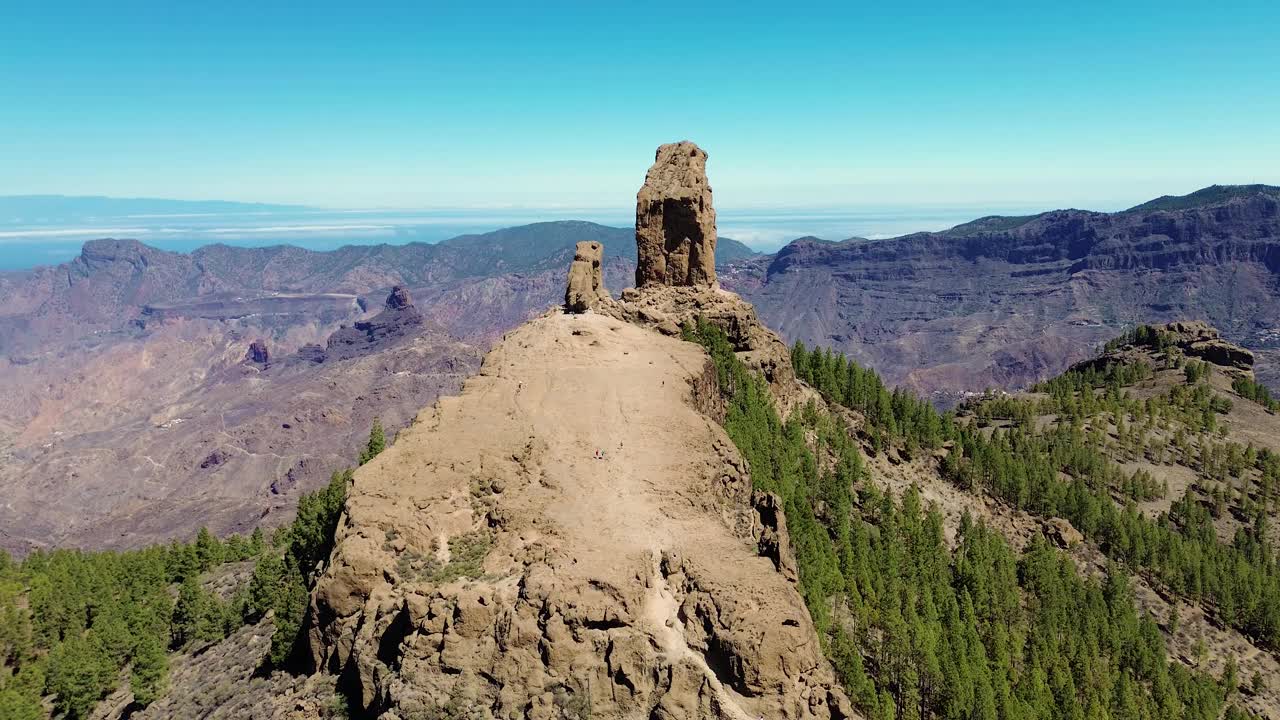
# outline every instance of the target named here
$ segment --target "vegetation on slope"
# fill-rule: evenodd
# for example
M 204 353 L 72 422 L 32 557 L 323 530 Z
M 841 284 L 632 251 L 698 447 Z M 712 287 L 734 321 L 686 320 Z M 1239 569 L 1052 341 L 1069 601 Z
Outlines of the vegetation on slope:
M 1251 185 L 1212 185 L 1183 196 L 1175 196 L 1165 195 L 1123 211 L 1127 213 L 1134 212 L 1173 211 L 1201 207 L 1225 202 L 1234 198 L 1257 194 L 1265 194 L 1280 197 L 1280 187 L 1261 184 Z
M 1161 633 L 1151 616 L 1137 616 L 1127 575 L 1114 565 L 1100 582 L 1079 576 L 1070 560 L 1040 540 L 1031 542 L 1019 557 L 1001 535 L 966 517 L 954 548 L 945 546 L 938 510 L 924 509 L 914 489 L 898 502 L 878 489 L 863 466 L 858 445 L 844 421 L 810 404 L 784 423 L 775 412 L 766 385 L 740 362 L 720 330 L 702 323 L 685 329 L 685 338 L 705 345 L 717 365 L 720 386 L 728 401 L 725 430 L 751 465 L 753 484 L 781 496 L 798 563 L 802 592 L 829 656 L 856 705 L 871 718 L 1218 718 L 1236 683 L 1231 676 L 1221 682 L 1169 662 Z M 875 442 L 929 450 L 965 438 L 965 428 L 907 393 L 888 391 L 873 373 L 828 352 L 795 347 L 796 370 L 829 399 L 865 413 Z
M 1013 230 L 1041 217 L 1041 215 L 1011 216 L 998 216 L 994 215 L 980 218 L 955 226 L 940 233 L 947 236 L 958 237 L 987 232 L 1000 232 Z
M 41 698 L 51 696 L 55 712 L 68 719 L 85 718 L 99 701 L 127 679 L 137 707 L 145 707 L 166 692 L 169 652 L 220 640 L 245 623 L 257 621 L 272 611 L 275 626 L 269 663 L 281 667 L 293 654 L 307 605 L 312 570 L 328 556 L 352 471 L 335 472 L 326 488 L 301 496 L 295 521 L 275 532 L 269 544 L 258 529 L 249 538 L 233 535 L 221 541 L 203 528 L 194 541 L 125 552 L 37 551 L 17 563 L 0 550 L 0 718 L 7 720 L 41 720 L 47 717 Z M 224 598 L 205 588 L 200 579 L 223 564 L 255 561 L 251 582 Z M 376 423 L 361 457 L 362 464 L 386 447 L 382 428 Z
M 1273 414 L 1280 413 L 1280 402 L 1271 396 L 1269 389 L 1252 379 L 1244 377 L 1233 380 L 1233 390 L 1240 395 L 1260 405 Z
M 1205 383 L 1210 366 L 1170 355 L 1168 363 L 1184 368 L 1187 384 L 1173 386 L 1166 395 L 1140 401 L 1122 392 L 1124 386 L 1151 373 L 1138 366 L 1071 372 L 1040 387 L 1050 398 L 1041 400 L 1004 397 L 986 399 L 973 408 L 978 423 L 959 423 L 943 417 L 944 433 L 954 445 L 940 466 L 945 476 L 964 489 L 983 489 L 1016 507 L 1047 517 L 1063 517 L 1096 542 L 1111 558 L 1128 563 L 1179 594 L 1204 601 L 1218 618 L 1270 649 L 1280 649 L 1280 565 L 1270 542 L 1265 505 L 1279 501 L 1280 459 L 1268 451 L 1217 440 L 1217 415 L 1230 410 L 1230 401 L 1214 393 Z M 1143 516 L 1134 503 L 1162 495 L 1165 490 L 1138 473 L 1125 473 L 1107 452 L 1140 449 L 1144 456 L 1178 456 L 1208 479 L 1227 480 L 1253 469 L 1258 477 L 1256 493 L 1217 488 L 1217 501 L 1207 507 L 1189 495 L 1177 500 L 1169 511 L 1154 519 Z M 826 351 L 808 351 L 799 344 L 793 352 L 798 372 L 829 400 L 864 412 L 872 426 L 894 432 L 884 419 L 884 388 L 864 390 L 870 372 Z M 1222 511 L 1226 493 L 1241 493 L 1241 508 L 1252 518 L 1229 543 L 1220 542 L 1211 520 Z M 933 426 L 916 418 L 898 431 L 906 443 L 930 440 L 916 428 Z M 1170 443 L 1154 439 L 1148 433 L 1156 427 L 1177 428 Z M 1110 449 L 1104 426 L 1114 420 L 1121 447 Z M 996 419 L 1013 421 L 999 432 L 989 433 L 981 421 Z M 1033 419 L 1050 412 L 1059 420 L 1039 429 Z

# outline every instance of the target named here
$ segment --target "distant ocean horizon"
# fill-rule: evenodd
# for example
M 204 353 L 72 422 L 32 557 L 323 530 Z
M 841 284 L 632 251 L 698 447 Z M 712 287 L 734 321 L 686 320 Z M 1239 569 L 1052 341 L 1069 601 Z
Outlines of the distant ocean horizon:
M 515 208 L 404 210 L 332 210 L 285 208 L 268 210 L 77 215 L 56 217 L 0 217 L 0 270 L 20 270 L 65 262 L 75 257 L 85 241 L 106 237 L 134 239 L 161 249 L 186 252 L 215 243 L 251 247 L 292 245 L 313 250 L 331 250 L 346 245 L 433 243 L 466 234 L 483 233 L 518 225 L 557 220 L 583 220 L 616 227 L 630 227 L 635 220 L 631 209 Z M 784 208 L 718 209 L 718 234 L 737 240 L 760 252 L 773 252 L 797 237 L 814 236 L 832 241 L 856 237 L 879 239 L 923 231 L 939 231 L 986 215 L 1025 215 L 1052 209 L 1044 206 L 1003 204 L 987 206 L 848 208 Z

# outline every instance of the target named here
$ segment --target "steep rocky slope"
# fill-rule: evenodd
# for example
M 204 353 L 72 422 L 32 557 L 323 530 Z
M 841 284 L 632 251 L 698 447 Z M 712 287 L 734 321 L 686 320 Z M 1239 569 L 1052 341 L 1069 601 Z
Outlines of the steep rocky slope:
M 458 691 L 497 716 L 551 717 L 562 706 L 588 707 L 592 717 L 842 717 L 849 713 L 824 661 L 803 603 L 786 576 L 756 550 L 763 533 L 776 533 L 752 507 L 752 490 L 741 460 L 716 422 L 696 409 L 690 385 L 708 371 L 706 356 L 695 346 L 601 315 L 566 316 L 556 312 L 510 332 L 459 396 L 444 398 L 403 433 L 392 448 L 357 472 L 330 567 L 315 589 L 313 644 L 316 666 L 349 678 L 362 706 L 406 717 L 444 703 Z
M 1266 186 L 1212 187 L 1184 198 L 1166 198 L 1115 214 L 1068 210 L 1021 218 L 985 218 L 939 233 L 922 233 L 886 240 L 852 239 L 837 243 L 808 238 L 794 241 L 774 256 L 752 260 L 721 276 L 724 283 L 754 304 L 766 322 L 790 340 L 835 347 L 882 372 L 888 380 L 925 392 L 979 391 L 985 387 L 1019 387 L 1043 379 L 1088 356 L 1097 344 L 1139 323 L 1206 319 L 1232 340 L 1247 343 L 1262 354 L 1261 377 L 1274 384 L 1277 379 L 1272 360 L 1280 335 L 1280 189 Z
M 599 245 L 584 242 L 568 278 L 568 313 L 557 309 L 508 333 L 457 397 L 443 398 L 402 433 L 395 445 L 355 473 L 329 562 L 312 594 L 310 643 L 313 667 L 344 678 L 346 692 L 360 712 L 389 719 L 439 715 L 452 702 L 474 707 L 482 717 L 572 718 L 846 718 L 853 711 L 833 675 L 796 584 L 797 570 L 777 496 L 754 491 L 748 468 L 715 417 L 724 415 L 716 367 L 699 347 L 669 336 L 698 311 L 714 312 L 745 340 L 767 334 L 746 305 L 696 272 L 685 223 L 655 223 L 637 231 L 638 244 L 674 250 L 677 262 L 659 252 L 643 253 L 637 279 L 661 277 L 660 268 L 685 270 L 614 300 L 597 292 Z M 666 207 L 685 185 L 650 186 L 651 170 L 637 208 Z M 706 158 L 691 142 L 660 147 L 657 168 L 665 157 Z M 707 187 L 704 164 L 685 173 L 694 187 Z M 715 234 L 708 192 L 705 198 L 709 232 Z

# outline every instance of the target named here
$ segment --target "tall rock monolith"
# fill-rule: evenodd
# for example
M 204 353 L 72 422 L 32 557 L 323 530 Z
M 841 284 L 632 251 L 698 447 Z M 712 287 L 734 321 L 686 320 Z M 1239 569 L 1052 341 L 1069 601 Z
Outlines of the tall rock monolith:
M 603 245 L 595 241 L 583 241 L 576 244 L 575 256 L 568 273 L 565 300 L 565 311 L 572 313 L 583 313 L 595 306 L 599 302 L 611 299 L 603 283 Z
M 638 260 L 636 274 L 636 287 L 660 285 L 677 286 L 714 286 L 716 282 L 715 260 L 716 230 L 712 193 L 706 174 L 707 153 L 691 141 L 661 145 L 657 150 L 655 162 L 648 171 L 643 185 L 637 194 L 636 233 Z

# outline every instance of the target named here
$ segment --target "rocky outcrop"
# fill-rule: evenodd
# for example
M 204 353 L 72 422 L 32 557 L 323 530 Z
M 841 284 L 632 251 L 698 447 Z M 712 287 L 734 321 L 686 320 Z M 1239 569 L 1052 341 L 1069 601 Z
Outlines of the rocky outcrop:
M 1092 371 L 1105 372 L 1110 366 L 1138 361 L 1149 362 L 1170 348 L 1186 357 L 1199 359 L 1218 366 L 1224 370 L 1227 375 L 1253 377 L 1254 356 L 1251 351 L 1222 339 L 1218 330 L 1204 321 L 1178 321 L 1166 324 L 1150 326 L 1158 333 L 1148 338 L 1140 338 L 1134 342 L 1116 345 L 1109 344 L 1106 351 L 1095 357 L 1073 364 L 1069 370 L 1079 372 Z
M 353 326 L 342 328 L 330 336 L 326 345 L 325 360 L 343 360 L 385 347 L 414 336 L 422 332 L 425 319 L 413 304 L 406 290 L 397 286 L 389 294 L 384 306 L 384 310 L 370 320 L 356 322 Z
M 260 339 L 252 341 L 246 352 L 245 358 L 247 362 L 264 367 L 268 365 L 270 361 L 270 355 L 268 347 L 265 341 Z
M 1059 548 L 1066 549 L 1073 548 L 1084 541 L 1084 536 L 1068 520 L 1061 518 L 1053 518 L 1042 522 L 1042 533 Z
M 565 310 L 572 313 L 583 313 L 601 302 L 611 300 L 604 285 L 602 264 L 603 260 L 603 244 L 593 241 L 584 241 L 577 244 L 573 261 L 568 272 L 565 296 Z
M 738 355 L 749 367 L 763 376 L 769 383 L 780 411 L 785 415 L 803 400 L 790 360 L 790 350 L 778 337 L 760 322 L 753 307 L 735 294 L 719 288 L 650 286 L 643 288 L 627 288 L 622 293 L 622 301 L 601 311 L 631 323 L 654 328 L 661 334 L 675 337 L 680 335 L 683 326 L 695 324 L 701 319 L 722 329 Z
M 784 409 L 799 395 L 786 346 L 758 322 L 749 304 L 714 285 L 714 214 L 704 174 L 705 152 L 684 143 L 660 148 L 637 210 L 638 283 L 614 303 L 602 287 L 600 243 L 580 242 L 566 282 L 565 313 L 550 313 L 507 334 L 458 398 L 445 398 L 400 435 L 393 446 L 356 472 L 329 564 L 312 593 L 309 636 L 314 666 L 342 677 L 358 708 L 386 719 L 435 715 L 449 703 L 464 703 L 484 717 L 546 719 L 563 717 L 750 720 L 754 718 L 852 718 L 853 711 L 828 664 L 798 588 L 798 572 L 781 504 L 775 495 L 752 490 L 749 469 L 719 424 L 725 412 L 716 370 L 699 346 L 678 340 L 682 326 L 705 320 L 724 329 L 738 354 L 768 379 Z
M 410 308 L 413 304 L 408 292 L 406 289 L 400 286 L 394 286 L 385 303 L 386 310 L 404 310 Z
M 638 258 L 636 273 L 636 287 L 656 285 L 687 286 L 710 286 L 716 283 L 715 258 L 716 236 L 715 213 L 712 203 L 712 191 L 706 175 L 707 154 L 693 143 L 686 141 L 661 146 L 638 194 L 635 223 Z
M 695 409 L 695 394 L 707 395 L 706 357 L 699 347 L 601 313 L 577 315 L 554 312 L 509 333 L 458 397 L 443 399 L 400 434 L 392 446 L 356 472 L 332 556 L 313 593 L 309 637 L 315 666 L 339 677 L 364 712 L 386 718 L 430 716 L 456 699 L 486 718 L 725 718 L 845 718 L 854 714 L 824 657 L 795 580 L 794 560 L 777 498 L 752 491 L 747 467 L 717 422 Z
M 1172 338 L 1177 347 L 1186 355 L 1199 358 L 1222 367 L 1251 372 L 1254 364 L 1254 356 L 1251 351 L 1222 339 L 1218 331 L 1207 323 L 1199 321 L 1183 321 L 1166 324 L 1157 328 Z

